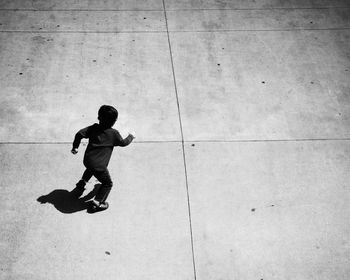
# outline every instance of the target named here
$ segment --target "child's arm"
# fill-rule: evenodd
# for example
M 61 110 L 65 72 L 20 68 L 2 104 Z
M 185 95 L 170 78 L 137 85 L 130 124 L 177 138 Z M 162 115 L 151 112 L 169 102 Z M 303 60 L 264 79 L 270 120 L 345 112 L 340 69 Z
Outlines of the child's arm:
M 123 147 L 127 146 L 132 142 L 135 137 L 134 135 L 130 134 L 125 138 L 123 139 L 119 132 L 117 131 L 116 130 L 117 141 L 116 146 L 120 146 Z
M 90 127 L 86 127 L 78 131 L 75 136 L 72 146 L 72 148 L 71 152 L 74 154 L 78 153 L 78 149 L 82 138 L 88 138 L 88 131 Z

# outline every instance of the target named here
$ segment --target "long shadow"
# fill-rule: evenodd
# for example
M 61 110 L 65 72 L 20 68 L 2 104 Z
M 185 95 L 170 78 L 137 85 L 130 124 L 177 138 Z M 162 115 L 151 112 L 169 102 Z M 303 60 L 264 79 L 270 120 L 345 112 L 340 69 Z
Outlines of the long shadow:
M 36 200 L 42 204 L 49 203 L 53 205 L 56 209 L 62 213 L 69 214 L 81 211 L 88 209 L 89 205 L 89 200 L 91 200 L 96 194 L 101 185 L 102 184 L 95 184 L 94 189 L 84 196 L 79 198 L 76 197 L 73 192 L 67 191 L 69 190 L 59 189 L 54 190 L 46 195 L 41 196 Z

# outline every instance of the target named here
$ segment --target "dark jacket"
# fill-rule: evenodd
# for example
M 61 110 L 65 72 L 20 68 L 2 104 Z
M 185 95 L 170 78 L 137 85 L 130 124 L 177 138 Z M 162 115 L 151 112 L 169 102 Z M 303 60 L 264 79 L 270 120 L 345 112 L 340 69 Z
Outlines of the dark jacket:
M 76 134 L 73 144 L 73 148 L 76 149 L 79 147 L 82 138 L 88 138 L 89 142 L 85 152 L 84 159 L 84 165 L 89 169 L 97 171 L 102 171 L 106 170 L 112 154 L 114 146 L 125 146 L 129 145 L 133 141 L 132 136 L 128 136 L 124 140 L 118 131 L 112 128 L 106 128 L 96 123 L 92 125 L 82 129 Z

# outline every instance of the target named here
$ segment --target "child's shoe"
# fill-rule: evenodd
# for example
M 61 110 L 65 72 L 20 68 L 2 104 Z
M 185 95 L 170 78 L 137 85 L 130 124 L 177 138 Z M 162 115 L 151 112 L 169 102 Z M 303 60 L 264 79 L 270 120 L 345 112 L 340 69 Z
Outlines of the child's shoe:
M 71 193 L 74 197 L 78 198 L 82 195 L 85 190 L 85 188 L 84 188 L 86 183 L 82 180 L 80 180 L 76 185 L 76 186 L 71 192 Z
M 92 200 L 90 207 L 88 209 L 88 213 L 93 213 L 106 210 L 109 206 L 108 202 L 101 202 L 94 200 Z

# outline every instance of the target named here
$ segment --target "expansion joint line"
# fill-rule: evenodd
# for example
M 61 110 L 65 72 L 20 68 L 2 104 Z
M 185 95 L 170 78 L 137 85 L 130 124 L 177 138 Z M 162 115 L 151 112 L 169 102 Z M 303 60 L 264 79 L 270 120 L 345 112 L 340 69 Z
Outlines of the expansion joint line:
M 193 233 L 192 226 L 191 209 L 189 193 L 188 181 L 187 170 L 185 150 L 183 130 L 179 100 L 177 86 L 176 77 L 174 69 L 174 65 L 173 56 L 170 37 L 169 32 L 167 16 L 166 8 L 165 4 L 165 0 L 162 0 L 163 4 L 163 8 L 166 27 L 167 36 L 170 56 L 172 70 L 176 99 L 178 112 L 179 122 L 181 134 L 181 139 L 183 159 L 184 167 L 185 178 L 187 198 L 188 211 L 189 219 L 190 233 L 191 241 L 192 259 L 194 278 L 194 280 L 196 280 L 197 279 L 196 274 L 195 257 L 194 250 Z

